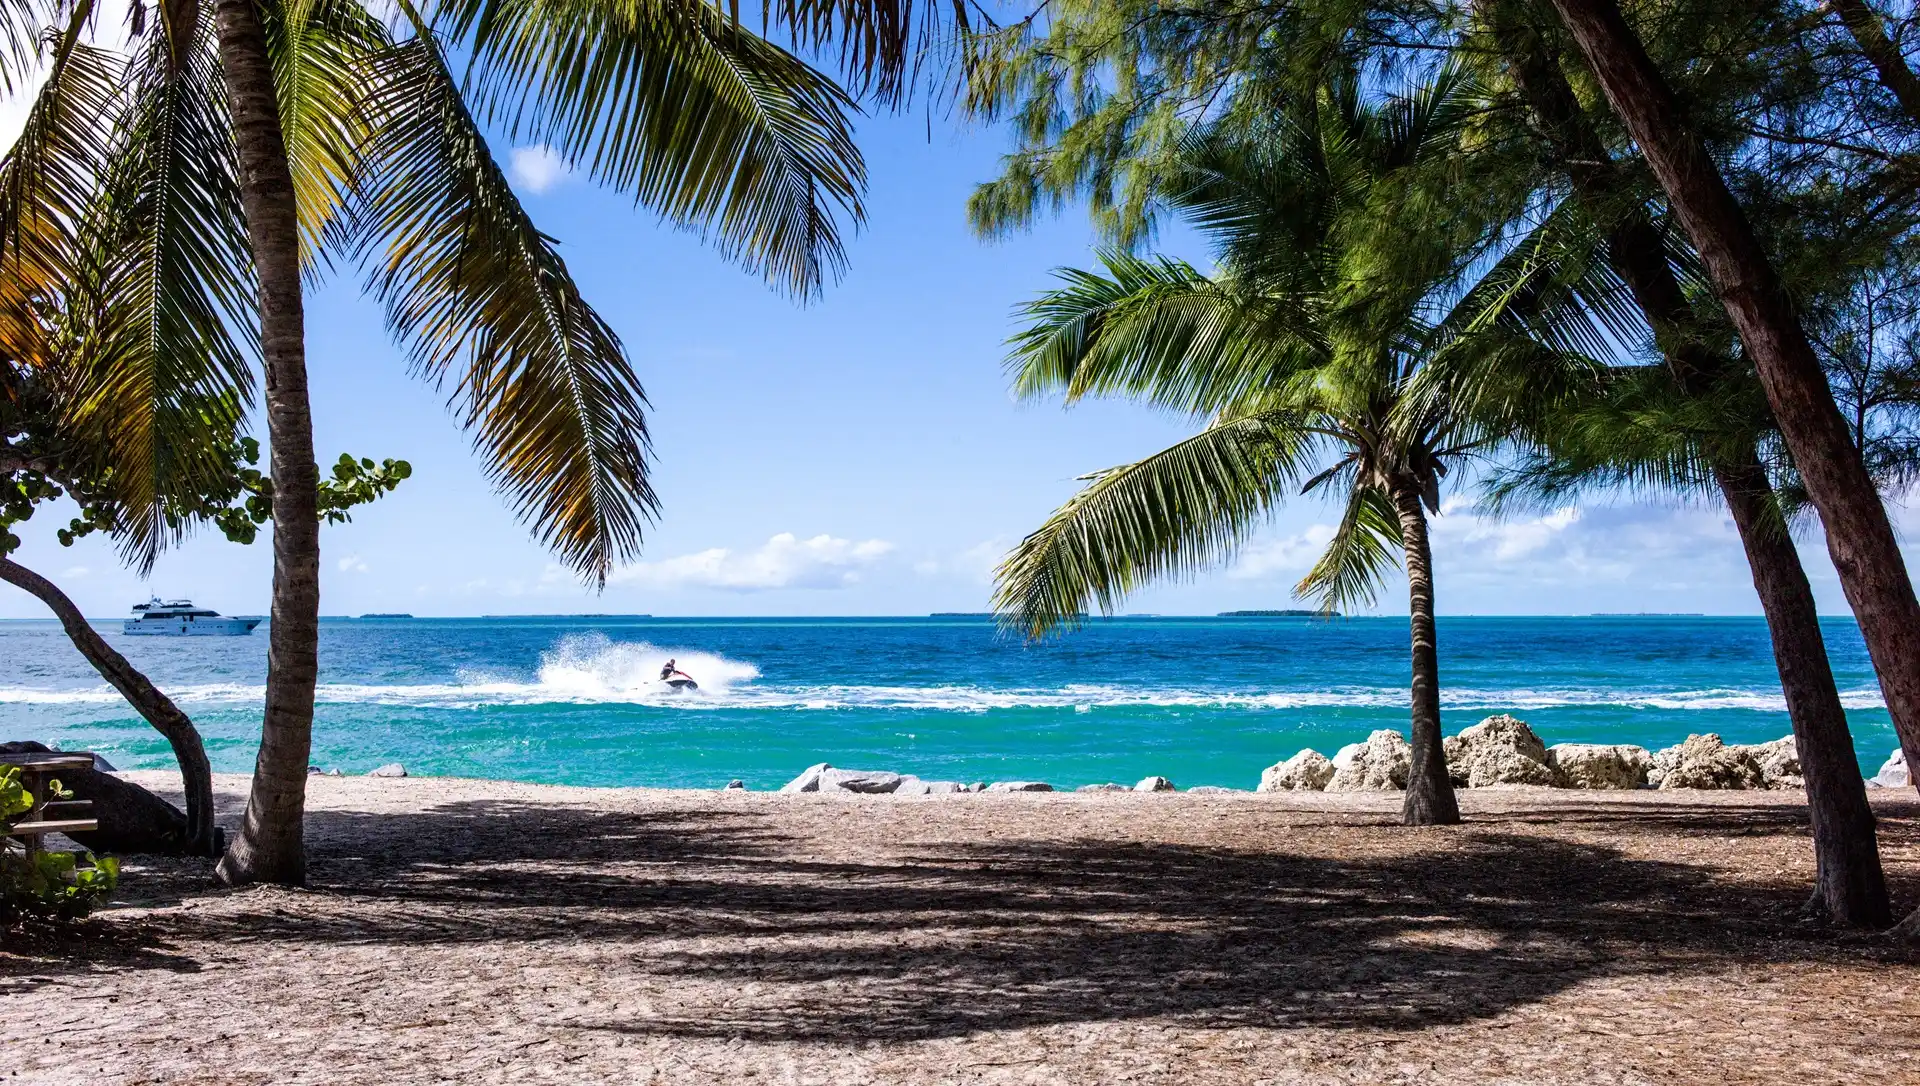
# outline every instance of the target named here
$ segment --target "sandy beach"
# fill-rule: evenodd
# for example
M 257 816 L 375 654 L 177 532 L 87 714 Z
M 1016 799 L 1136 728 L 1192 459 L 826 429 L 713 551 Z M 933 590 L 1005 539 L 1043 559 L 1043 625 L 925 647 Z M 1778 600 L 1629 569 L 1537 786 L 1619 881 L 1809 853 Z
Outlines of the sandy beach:
M 213 890 L 206 861 L 129 861 L 123 896 L 74 939 L 8 946 L 0 956 L 0 1039 L 24 1081 L 110 1083 L 764 1082 L 775 1083 L 1878 1083 L 1920 1080 L 1920 957 L 1874 938 L 1833 936 L 1794 921 L 1812 861 L 1801 802 L 1793 794 L 1465 790 L 1466 827 L 1412 831 L 1394 825 L 1397 795 L 986 795 L 907 797 L 567 788 L 455 779 L 313 778 L 309 799 L 310 889 Z M 1877 795 L 1889 879 L 1903 908 L 1920 899 L 1920 803 Z M 246 779 L 219 779 L 224 821 L 238 816 Z M 142 785 L 165 790 L 167 774 L 134 773 Z

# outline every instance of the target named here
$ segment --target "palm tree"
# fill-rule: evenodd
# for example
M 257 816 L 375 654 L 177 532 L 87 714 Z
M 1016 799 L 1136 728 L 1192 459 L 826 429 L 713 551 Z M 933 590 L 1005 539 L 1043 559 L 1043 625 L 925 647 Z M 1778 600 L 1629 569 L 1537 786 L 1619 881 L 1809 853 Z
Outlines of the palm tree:
M 1441 484 L 1453 468 L 1503 440 L 1503 419 L 1549 400 L 1556 380 L 1589 368 L 1577 346 L 1597 333 L 1573 304 L 1545 228 L 1501 249 L 1504 209 L 1474 206 L 1449 176 L 1476 92 L 1451 68 L 1410 96 L 1369 108 L 1351 85 L 1335 86 L 1255 138 L 1216 131 L 1190 141 L 1171 189 L 1171 207 L 1214 238 L 1221 270 L 1208 276 L 1177 260 L 1105 255 L 1105 274 L 1078 271 L 1026 309 L 1032 323 L 1015 340 L 1016 387 L 1022 394 L 1124 395 L 1207 420 L 1201 432 L 1148 458 L 1101 472 L 999 566 L 996 607 L 1028 637 L 1059 629 L 1096 601 L 1104 610 L 1147 579 L 1191 572 L 1225 557 L 1289 491 L 1342 490 L 1345 508 L 1328 548 L 1296 589 L 1332 609 L 1371 599 L 1397 552 L 1404 562 L 1410 601 L 1412 758 L 1403 814 L 1408 824 L 1452 823 L 1460 818 L 1442 752 L 1429 515 L 1438 511 Z
M 1805 779 L 1818 865 L 1808 912 L 1846 926 L 1881 928 L 1891 919 L 1873 817 L 1857 767 L 1852 738 L 1820 630 L 1815 598 L 1758 446 L 1773 422 L 1751 374 L 1720 346 L 1726 336 L 1699 316 L 1675 268 L 1691 265 L 1689 254 L 1669 252 L 1674 240 L 1654 222 L 1635 180 L 1616 160 L 1581 105 L 1526 4 L 1494 2 L 1478 9 L 1497 56 L 1532 117 L 1527 140 L 1542 139 L 1575 202 L 1607 235 L 1606 256 L 1626 286 L 1666 366 L 1661 371 L 1621 372 L 1598 402 L 1548 418 L 1544 459 L 1528 466 L 1536 489 L 1545 487 L 1557 503 L 1581 483 L 1719 493 L 1741 537 L 1769 630 Z
M 41 289 L 15 291 L 0 329 L 36 311 L 48 289 L 69 295 L 85 388 L 75 422 L 96 427 L 119 459 L 129 547 L 149 554 L 170 540 L 156 497 L 167 474 L 194 471 L 192 443 L 167 441 L 173 395 L 227 391 L 242 408 L 252 397 L 251 355 L 262 360 L 276 527 L 274 588 L 263 738 L 245 823 L 219 868 L 227 882 L 304 880 L 302 814 L 317 670 L 318 484 L 306 390 L 302 285 L 339 258 L 358 260 L 419 372 L 452 385 L 452 402 L 497 484 L 541 538 L 593 582 L 636 552 L 653 509 L 642 391 L 618 337 L 580 296 L 553 241 L 535 227 L 488 150 L 480 118 L 500 121 L 515 138 L 548 144 L 588 176 L 621 189 L 676 223 L 704 231 L 722 250 L 782 289 L 808 296 L 842 265 L 841 223 L 860 219 L 864 168 L 850 135 L 851 100 L 826 76 L 742 26 L 729 10 L 701 0 L 455 0 L 427 9 L 399 0 L 392 30 L 357 0 L 176 0 L 135 8 L 136 49 L 122 62 L 85 43 L 91 0 L 0 4 L 0 83 L 18 87 L 51 19 L 67 31 L 48 39 L 47 52 L 98 61 L 109 77 L 80 97 L 52 78 L 42 92 L 63 115 L 112 133 L 110 143 L 37 149 L 28 176 L 62 182 L 23 187 L 12 221 L 27 225 L 0 259 L 26 265 L 42 232 L 67 239 L 77 256 Z M 837 44 L 843 64 L 883 99 L 904 93 L 915 33 L 933 23 L 899 1 L 866 5 L 786 3 L 771 9 L 803 47 Z M 463 74 L 447 60 L 450 48 L 467 57 Z
M 1830 555 L 1863 634 L 1908 763 L 1920 762 L 1920 605 L 1879 492 L 1855 445 L 1788 290 L 1747 216 L 1672 89 L 1614 0 L 1551 0 L 1554 8 L 1610 105 L 1641 152 L 1699 257 L 1707 278 L 1752 360 L 1780 431 L 1822 520 Z

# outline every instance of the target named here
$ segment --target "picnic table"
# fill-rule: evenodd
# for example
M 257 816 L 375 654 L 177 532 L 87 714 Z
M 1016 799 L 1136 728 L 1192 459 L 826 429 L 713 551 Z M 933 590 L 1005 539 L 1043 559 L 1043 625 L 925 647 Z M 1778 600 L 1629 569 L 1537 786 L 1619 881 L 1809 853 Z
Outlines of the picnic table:
M 95 768 L 94 756 L 88 752 L 23 752 L 15 754 L 0 754 L 0 766 L 14 766 L 20 768 L 23 786 L 34 798 L 34 806 L 12 825 L 8 836 L 20 839 L 29 856 L 41 850 L 45 834 L 87 832 L 97 830 L 97 820 L 87 816 L 91 809 L 91 801 L 48 798 L 46 784 L 64 773 Z

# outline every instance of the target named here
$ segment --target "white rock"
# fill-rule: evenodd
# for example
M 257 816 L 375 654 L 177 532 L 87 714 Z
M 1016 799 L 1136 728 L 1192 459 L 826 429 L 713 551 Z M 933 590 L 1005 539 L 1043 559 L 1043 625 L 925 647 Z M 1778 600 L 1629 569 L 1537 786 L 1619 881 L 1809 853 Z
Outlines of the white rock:
M 1902 788 L 1911 786 L 1912 778 L 1902 749 L 1896 748 L 1874 777 L 1868 780 L 1869 787 Z
M 1554 773 L 1548 765 L 1546 747 L 1525 722 L 1506 714 L 1486 718 L 1455 736 L 1444 739 L 1443 748 L 1449 775 L 1456 786 L 1481 788 L 1499 785 L 1553 785 Z
M 1303 749 L 1291 757 L 1266 769 L 1263 773 L 1257 791 L 1264 792 L 1307 790 L 1325 790 L 1335 773 L 1334 762 L 1313 749 Z
M 1752 755 L 1760 767 L 1765 788 L 1772 789 L 1803 789 L 1805 784 L 1797 752 L 1797 744 L 1794 738 L 1790 735 L 1769 743 L 1729 747 Z
M 1052 785 L 1043 782 L 1014 781 L 1010 782 L 995 782 L 986 786 L 985 791 L 998 793 L 1015 792 L 1049 792 L 1053 791 Z
M 926 781 L 912 775 L 902 776 L 899 784 L 892 792 L 896 795 L 919 795 L 959 793 L 966 791 L 966 787 L 956 782 L 946 781 Z
M 819 779 L 822 773 L 833 768 L 827 763 L 819 763 L 809 767 L 798 776 L 778 790 L 783 793 L 819 792 Z
M 116 767 L 103 756 L 97 753 L 93 753 L 93 770 L 103 772 L 117 772 Z
M 1077 788 L 1076 792 L 1087 793 L 1103 793 L 1126 792 L 1133 791 L 1126 786 L 1110 782 L 1106 783 L 1084 785 Z
M 1176 790 L 1172 782 L 1161 776 L 1150 776 L 1138 781 L 1131 791 L 1138 792 L 1171 792 Z
M 1410 747 L 1405 738 L 1395 731 L 1383 729 L 1373 732 L 1364 743 L 1351 744 L 1338 751 L 1333 759 L 1334 773 L 1327 786 L 1326 791 L 1387 791 L 1404 789 L 1410 768 Z
M 1554 773 L 1554 782 L 1558 787 L 1589 789 L 1636 789 L 1646 787 L 1651 760 L 1651 753 L 1639 746 L 1566 743 L 1547 748 L 1547 763 Z
M 368 776 L 380 778 L 404 778 L 408 776 L 407 771 L 400 763 L 391 763 L 379 767 L 369 772 Z
M 837 769 L 830 768 L 822 771 L 817 780 L 817 789 L 822 792 L 850 792 L 860 794 L 884 794 L 893 792 L 902 781 L 901 775 L 892 772 Z
M 1689 735 L 1682 744 L 1656 752 L 1652 756 L 1648 782 L 1661 789 L 1706 789 L 1725 790 L 1765 788 L 1765 777 L 1758 760 L 1749 749 L 1726 746 L 1717 734 Z

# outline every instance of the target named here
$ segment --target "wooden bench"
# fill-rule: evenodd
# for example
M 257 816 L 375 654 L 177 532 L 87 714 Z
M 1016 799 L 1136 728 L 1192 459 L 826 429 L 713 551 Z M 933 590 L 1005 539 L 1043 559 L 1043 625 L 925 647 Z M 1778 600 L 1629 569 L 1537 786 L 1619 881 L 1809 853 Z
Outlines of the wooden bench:
M 93 769 L 95 762 L 92 754 L 84 752 L 24 753 L 0 755 L 0 766 L 13 766 L 20 769 L 23 787 L 34 797 L 34 806 L 12 825 L 7 836 L 19 839 L 29 856 L 40 851 L 46 834 L 97 831 L 98 820 L 84 816 L 92 809 L 91 801 L 52 799 L 46 795 L 46 785 L 63 773 Z

